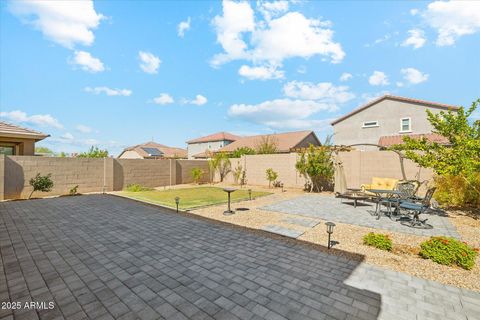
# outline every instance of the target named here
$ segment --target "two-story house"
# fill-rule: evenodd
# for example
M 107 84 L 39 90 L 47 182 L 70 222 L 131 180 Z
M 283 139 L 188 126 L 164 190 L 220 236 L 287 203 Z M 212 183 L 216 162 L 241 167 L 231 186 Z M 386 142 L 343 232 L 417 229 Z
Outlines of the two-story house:
M 372 144 L 386 146 L 396 143 L 401 143 L 403 135 L 410 135 L 416 137 L 423 136 L 430 140 L 442 142 L 444 138 L 432 133 L 432 127 L 428 120 L 426 110 L 436 113 L 449 110 L 456 111 L 460 107 L 450 105 L 414 99 L 390 95 L 385 95 L 356 109 L 332 122 L 334 134 L 333 138 L 336 145 Z M 378 148 L 374 146 L 368 146 L 360 145 L 355 147 L 359 150 L 373 150 Z
M 193 139 L 186 142 L 187 144 L 188 159 L 200 158 L 204 158 L 208 157 L 208 153 L 217 151 L 223 147 L 241 138 L 241 137 L 232 134 L 227 132 L 219 132 L 210 135 Z

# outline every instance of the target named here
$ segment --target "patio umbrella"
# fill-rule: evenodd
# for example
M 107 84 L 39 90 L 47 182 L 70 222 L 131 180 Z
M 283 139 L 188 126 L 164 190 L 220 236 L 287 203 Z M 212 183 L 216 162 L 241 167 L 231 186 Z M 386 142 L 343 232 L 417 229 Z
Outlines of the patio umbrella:
M 335 177 L 334 192 L 339 193 L 345 193 L 347 188 L 346 183 L 346 179 L 343 164 L 342 162 L 337 155 L 335 158 L 334 162 L 335 168 Z

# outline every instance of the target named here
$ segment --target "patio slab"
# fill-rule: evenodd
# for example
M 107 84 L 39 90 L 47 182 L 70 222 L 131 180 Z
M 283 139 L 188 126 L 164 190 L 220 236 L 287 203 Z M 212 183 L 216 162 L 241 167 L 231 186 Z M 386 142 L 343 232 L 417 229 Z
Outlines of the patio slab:
M 9 202 L 0 202 L 0 302 L 16 301 L 54 302 L 54 308 L 42 310 L 0 309 L 0 319 L 234 319 L 256 320 L 261 319 L 418 319 L 476 319 L 480 306 L 480 293 L 444 285 L 326 253 L 296 241 L 279 239 L 263 234 L 174 213 L 164 209 L 109 195 L 84 196 Z
M 427 222 L 434 227 L 431 229 L 420 229 L 412 228 L 403 225 L 397 221 L 393 221 L 384 215 L 378 220 L 370 214 L 375 210 L 375 204 L 362 202 L 358 204 L 356 208 L 346 201 L 342 204 L 341 199 L 323 195 L 306 195 L 295 198 L 275 203 L 262 207 L 263 210 L 272 211 L 321 219 L 331 221 L 374 228 L 423 236 L 448 236 L 460 239 L 461 237 L 447 217 L 434 214 L 425 214 L 421 215 L 422 219 L 428 218 Z

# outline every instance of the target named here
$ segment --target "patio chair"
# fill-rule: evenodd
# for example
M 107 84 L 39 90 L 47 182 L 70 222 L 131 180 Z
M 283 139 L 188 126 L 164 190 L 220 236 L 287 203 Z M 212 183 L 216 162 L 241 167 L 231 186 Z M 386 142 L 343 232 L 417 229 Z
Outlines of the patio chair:
M 412 217 L 410 221 L 405 221 L 401 223 L 406 226 L 420 228 L 425 228 L 429 226 L 425 224 L 428 219 L 420 220 L 419 216 L 423 213 L 430 208 L 431 201 L 436 188 L 434 187 L 427 190 L 426 194 L 421 203 L 406 200 L 399 203 L 399 208 L 407 211 Z
M 394 190 L 401 192 L 394 196 L 387 197 L 378 199 L 377 207 L 383 205 L 387 208 L 387 214 L 392 220 L 392 215 L 400 214 L 400 210 L 399 206 L 402 201 L 407 201 L 413 197 L 414 197 L 417 188 L 416 184 L 411 181 L 399 181 L 395 186 Z M 403 218 L 398 218 L 397 221 L 402 219 Z M 396 208 L 392 211 L 392 207 Z

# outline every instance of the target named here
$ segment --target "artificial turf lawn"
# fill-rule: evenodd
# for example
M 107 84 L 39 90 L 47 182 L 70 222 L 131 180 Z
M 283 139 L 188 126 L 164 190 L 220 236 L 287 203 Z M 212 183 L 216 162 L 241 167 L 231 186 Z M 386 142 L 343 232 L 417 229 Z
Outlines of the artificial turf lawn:
M 225 203 L 227 203 L 228 199 L 227 193 L 221 188 L 215 187 L 194 187 L 192 188 L 188 188 L 164 190 L 152 190 L 135 192 L 123 191 L 122 194 L 135 199 L 147 201 L 174 208 L 176 207 L 175 200 L 177 196 L 180 198 L 179 209 L 189 209 L 204 206 Z M 239 189 L 231 193 L 231 202 L 250 199 L 249 198 L 248 190 L 243 189 Z M 267 195 L 271 193 L 252 190 L 252 198 Z

